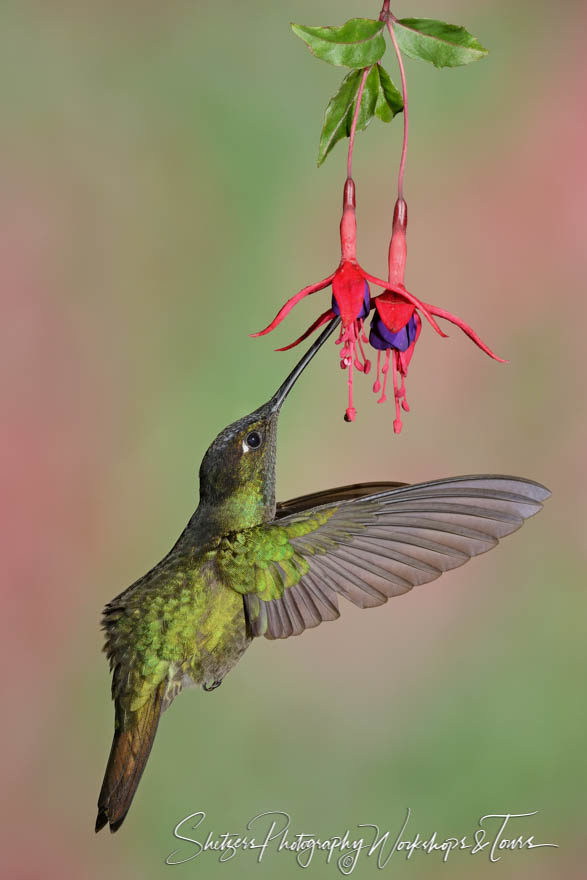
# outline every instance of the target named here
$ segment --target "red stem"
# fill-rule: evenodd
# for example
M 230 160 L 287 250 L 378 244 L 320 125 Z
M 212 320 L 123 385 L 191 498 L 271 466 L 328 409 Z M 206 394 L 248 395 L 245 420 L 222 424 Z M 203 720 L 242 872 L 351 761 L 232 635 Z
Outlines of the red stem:
M 366 79 L 372 67 L 368 67 L 363 70 L 363 72 L 357 96 L 356 103 L 351 128 L 348 153 L 347 166 L 347 179 L 352 178 L 352 158 L 354 146 L 354 142 L 360 106 L 365 85 Z
M 407 88 L 405 71 L 402 57 L 393 28 L 392 21 L 396 19 L 389 12 L 389 2 L 384 3 L 384 9 L 387 13 L 385 18 L 387 27 L 394 47 L 399 67 L 401 79 L 404 108 L 403 113 L 404 120 L 403 141 L 401 157 L 398 176 L 398 199 L 403 199 L 403 186 L 405 167 L 407 155 L 408 137 L 409 125 Z

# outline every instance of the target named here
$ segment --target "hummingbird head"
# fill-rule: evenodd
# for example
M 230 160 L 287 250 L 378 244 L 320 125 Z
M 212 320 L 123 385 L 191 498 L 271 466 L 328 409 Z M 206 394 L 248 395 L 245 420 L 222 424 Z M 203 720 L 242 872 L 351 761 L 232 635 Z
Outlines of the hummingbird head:
M 196 525 L 203 534 L 222 534 L 253 526 L 273 518 L 275 511 L 275 479 L 277 424 L 281 406 L 302 372 L 339 323 L 339 319 L 332 321 L 305 354 L 268 402 L 251 413 L 228 426 L 218 435 L 205 454 L 200 467 L 200 503 L 189 525 Z

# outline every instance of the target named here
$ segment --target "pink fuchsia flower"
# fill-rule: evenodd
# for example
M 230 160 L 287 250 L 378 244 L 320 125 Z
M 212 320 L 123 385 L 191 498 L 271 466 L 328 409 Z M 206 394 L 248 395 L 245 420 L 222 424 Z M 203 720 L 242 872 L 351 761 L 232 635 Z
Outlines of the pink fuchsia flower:
M 369 341 L 378 352 L 378 375 L 373 387 L 376 392 L 383 390 L 379 402 L 386 400 L 387 375 L 391 366 L 396 407 L 395 432 L 400 433 L 402 426 L 400 408 L 409 409 L 405 395 L 405 379 L 414 348 L 421 331 L 421 317 L 425 318 L 439 335 L 447 337 L 435 320 L 435 316 L 447 319 L 461 328 L 479 347 L 496 360 L 501 360 L 479 338 L 471 328 L 454 315 L 420 300 L 405 288 L 404 279 L 407 250 L 406 241 L 407 207 L 402 197 L 395 205 L 392 237 L 389 250 L 389 278 L 387 282 L 365 271 L 356 260 L 355 184 L 350 176 L 345 183 L 341 224 L 341 261 L 335 272 L 316 284 L 305 287 L 287 301 L 267 327 L 252 336 L 261 336 L 274 330 L 298 302 L 304 297 L 332 286 L 332 306 L 322 313 L 298 339 L 278 350 L 285 351 L 299 344 L 318 328 L 337 316 L 341 317 L 341 331 L 338 339 L 341 367 L 348 370 L 349 400 L 344 419 L 351 422 L 357 417 L 353 401 L 353 369 L 368 374 L 371 364 L 365 354 L 364 345 Z M 365 336 L 364 321 L 373 307 L 376 311 L 371 324 L 370 340 Z M 371 299 L 369 283 L 384 289 L 384 293 Z M 383 350 L 386 360 L 381 364 Z
M 331 307 L 321 314 L 297 340 L 278 350 L 285 351 L 299 344 L 318 328 L 337 316 L 341 318 L 341 331 L 336 342 L 340 347 L 340 364 L 343 369 L 348 369 L 349 402 L 345 415 L 348 422 L 354 420 L 357 414 L 353 404 L 353 368 L 365 373 L 369 372 L 371 364 L 365 355 L 363 344 L 368 342 L 362 325 L 371 310 L 370 291 L 366 274 L 359 265 L 356 256 L 356 206 L 354 181 L 349 177 L 345 182 L 343 200 L 343 211 L 340 224 L 341 260 L 336 270 L 322 281 L 304 288 L 286 302 L 274 319 L 264 330 L 252 335 L 260 336 L 270 332 L 280 323 L 297 303 L 306 296 L 331 286 L 332 290 Z
M 407 204 L 401 196 L 395 205 L 391 240 L 389 250 L 389 281 L 387 291 L 373 299 L 374 312 L 370 328 L 369 343 L 378 351 L 377 364 L 377 377 L 373 387 L 375 393 L 382 392 L 378 402 L 386 401 L 386 389 L 389 370 L 392 370 L 393 387 L 396 416 L 393 424 L 395 433 L 400 433 L 402 428 L 401 409 L 409 412 L 405 384 L 409 364 L 421 331 L 422 324 L 418 308 L 428 317 L 433 316 L 447 320 L 459 327 L 488 355 L 498 361 L 506 362 L 491 351 L 472 329 L 458 317 L 429 303 L 419 301 L 405 289 L 404 280 L 407 251 L 406 235 L 407 225 Z M 385 351 L 385 361 L 382 366 L 382 355 Z M 447 335 L 435 327 L 442 336 Z
M 354 181 L 349 176 L 344 185 L 343 210 L 340 226 L 341 258 L 339 266 L 332 274 L 318 283 L 305 287 L 287 301 L 270 324 L 264 330 L 251 335 L 261 336 L 274 330 L 298 302 L 305 297 L 328 287 L 332 286 L 332 298 L 331 307 L 321 314 L 301 336 L 290 344 L 277 350 L 284 351 L 296 346 L 321 326 L 337 316 L 341 317 L 341 332 L 336 342 L 340 347 L 340 363 L 342 368 L 348 370 L 349 401 L 345 414 L 346 421 L 352 421 L 357 417 L 353 402 L 353 369 L 368 374 L 371 364 L 365 354 L 364 346 L 368 341 L 364 329 L 364 321 L 372 307 L 370 295 L 369 282 L 388 289 L 388 283 L 370 275 L 359 265 L 356 255 L 356 202 Z M 403 290 L 404 297 L 418 306 L 439 332 L 440 328 L 419 301 Z

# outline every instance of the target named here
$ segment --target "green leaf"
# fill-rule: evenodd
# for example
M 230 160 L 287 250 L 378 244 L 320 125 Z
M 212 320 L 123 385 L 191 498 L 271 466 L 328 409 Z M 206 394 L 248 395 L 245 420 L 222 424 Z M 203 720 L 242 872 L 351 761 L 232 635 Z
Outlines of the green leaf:
M 318 163 L 319 167 L 338 141 L 350 135 L 355 108 L 363 70 L 352 70 L 344 79 L 338 91 L 331 99 L 326 109 L 319 147 Z M 385 122 L 389 122 L 403 107 L 402 97 L 381 65 L 375 63 L 366 79 L 357 120 L 357 130 L 364 130 L 375 114 Z
M 354 110 L 363 70 L 353 70 L 344 78 L 338 91 L 331 99 L 326 109 L 319 147 L 318 166 L 320 166 L 338 141 L 350 135 Z M 365 110 L 368 99 L 367 86 L 366 81 L 357 122 L 357 130 L 364 129 L 369 121 L 365 119 Z
M 389 76 L 382 65 L 378 64 L 376 67 L 379 79 L 379 87 L 375 109 L 375 115 L 384 122 L 390 122 L 395 115 L 403 110 L 403 101 L 402 96 L 391 80 Z
M 394 22 L 394 29 L 399 46 L 403 53 L 412 58 L 419 59 L 432 63 L 437 67 L 454 67 L 467 64 L 480 59 L 487 55 L 487 51 L 465 28 L 430 19 L 405 18 Z
M 384 22 L 367 19 L 356 18 L 348 21 L 340 27 L 314 27 L 291 24 L 293 32 L 308 45 L 309 49 L 316 57 L 336 66 L 346 66 L 352 68 L 364 68 L 379 60 L 385 52 L 385 41 L 382 33 Z

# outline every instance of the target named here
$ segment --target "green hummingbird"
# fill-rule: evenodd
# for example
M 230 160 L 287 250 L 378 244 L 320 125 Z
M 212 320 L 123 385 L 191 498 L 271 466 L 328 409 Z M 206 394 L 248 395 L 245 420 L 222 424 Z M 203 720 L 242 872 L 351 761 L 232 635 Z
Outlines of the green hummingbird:
M 160 717 L 185 686 L 201 685 L 206 692 L 218 687 L 256 637 L 285 638 L 339 617 L 339 596 L 362 608 L 380 605 L 494 547 L 502 537 L 518 529 L 526 519 L 539 511 L 550 492 L 542 485 L 522 478 L 502 476 L 464 476 L 412 485 L 389 482 L 357 484 L 323 491 L 275 504 L 275 482 L 277 424 L 281 406 L 297 379 L 339 322 L 336 318 L 313 344 L 269 402 L 224 429 L 207 450 L 200 468 L 200 497 L 197 509 L 168 555 L 104 608 L 103 625 L 106 635 L 104 649 L 110 661 L 115 717 L 114 737 L 99 799 L 96 832 L 108 824 L 114 833 L 125 819 L 151 750 Z

